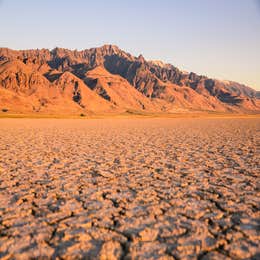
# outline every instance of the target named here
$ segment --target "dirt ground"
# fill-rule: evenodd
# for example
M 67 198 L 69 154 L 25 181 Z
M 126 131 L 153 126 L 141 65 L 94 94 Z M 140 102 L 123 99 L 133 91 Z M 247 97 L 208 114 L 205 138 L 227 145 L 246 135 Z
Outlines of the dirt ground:
M 31 258 L 54 259 L 161 259 L 260 259 L 260 166 L 260 118 L 206 118 L 140 119 L 94 119 L 90 120 L 70 119 L 0 119 L 0 259 L 26 259 Z

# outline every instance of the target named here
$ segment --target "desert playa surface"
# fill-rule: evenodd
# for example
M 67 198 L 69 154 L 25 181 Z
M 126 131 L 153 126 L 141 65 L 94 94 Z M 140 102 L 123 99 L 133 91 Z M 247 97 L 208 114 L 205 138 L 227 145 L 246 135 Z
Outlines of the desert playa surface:
M 31 258 L 54 259 L 230 259 L 260 259 L 260 215 L 259 172 L 260 118 L 170 118 L 166 119 L 154 118 L 137 118 L 133 119 L 0 119 L 0 259 L 26 259 Z

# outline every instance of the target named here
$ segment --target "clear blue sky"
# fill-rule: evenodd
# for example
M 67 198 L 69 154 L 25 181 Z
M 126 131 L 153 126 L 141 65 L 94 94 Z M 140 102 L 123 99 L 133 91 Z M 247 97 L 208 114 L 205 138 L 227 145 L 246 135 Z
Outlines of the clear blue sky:
M 79 50 L 102 45 L 106 43 L 116 44 L 121 48 L 135 55 L 143 54 L 146 59 L 159 59 L 173 64 L 184 70 L 197 72 L 215 78 L 234 80 L 250 85 L 254 88 L 260 90 L 260 1 L 256 0 L 41 0 L 0 0 L 0 46 L 17 49 L 65 47 Z

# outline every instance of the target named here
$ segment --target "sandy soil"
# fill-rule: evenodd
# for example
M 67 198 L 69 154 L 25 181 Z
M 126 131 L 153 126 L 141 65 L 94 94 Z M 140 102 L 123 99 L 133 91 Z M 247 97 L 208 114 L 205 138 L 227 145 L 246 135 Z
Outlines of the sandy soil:
M 259 171 L 260 119 L 201 119 L 182 119 L 103 119 L 91 120 L 55 119 L 0 119 L 0 258 L 7 259 L 47 258 L 70 259 L 97 259 L 149 259 L 260 259 L 260 214 Z

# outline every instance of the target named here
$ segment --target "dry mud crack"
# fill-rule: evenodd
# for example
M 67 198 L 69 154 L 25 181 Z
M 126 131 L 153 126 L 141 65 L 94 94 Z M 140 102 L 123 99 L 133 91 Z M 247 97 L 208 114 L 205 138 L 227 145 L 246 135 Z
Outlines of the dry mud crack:
M 132 259 L 260 259 L 260 210 L 259 175 L 260 119 L 207 119 L 121 119 L 81 120 L 29 119 L 0 119 L 0 258 L 5 259 Z

